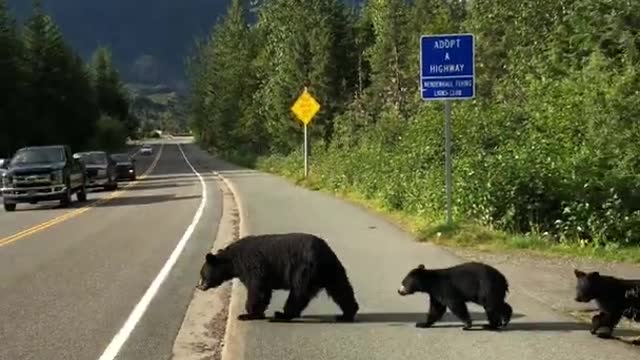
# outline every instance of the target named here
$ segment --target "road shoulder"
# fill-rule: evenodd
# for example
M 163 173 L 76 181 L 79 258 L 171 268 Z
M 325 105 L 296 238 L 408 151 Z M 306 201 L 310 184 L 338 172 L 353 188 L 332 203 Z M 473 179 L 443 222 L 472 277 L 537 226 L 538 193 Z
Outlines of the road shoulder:
M 435 267 L 475 258 L 472 254 L 464 254 L 432 244 L 419 244 L 406 232 L 391 229 L 398 227 L 379 215 L 350 202 L 343 202 L 350 214 L 351 218 L 323 213 L 324 209 L 340 200 L 330 195 L 302 190 L 290 182 L 277 176 L 243 168 L 223 161 L 215 157 L 211 160 L 224 182 L 225 202 L 232 191 L 239 216 L 238 236 L 245 236 L 249 231 L 261 231 L 301 230 L 324 233 L 328 231 L 332 243 L 346 259 L 355 255 L 362 244 L 353 243 L 339 233 L 342 228 L 350 228 L 357 224 L 350 237 L 365 238 L 373 248 L 364 249 L 374 262 L 385 262 L 384 258 L 376 257 L 395 251 L 397 257 L 415 262 L 420 255 L 415 253 L 418 247 L 425 246 L 419 253 L 426 254 Z M 192 317 L 200 317 L 196 330 L 201 335 L 198 340 L 192 335 L 190 342 L 183 340 L 176 341 L 193 354 L 178 358 L 207 358 L 239 360 L 251 354 L 274 358 L 295 358 L 302 354 L 295 351 L 292 343 L 278 350 L 267 347 L 276 352 L 267 356 L 264 341 L 257 339 L 263 334 L 273 341 L 289 340 L 295 343 L 311 335 L 316 336 L 320 325 L 301 327 L 295 334 L 271 325 L 265 335 L 267 325 L 255 323 L 250 327 L 234 319 L 242 310 L 246 290 L 235 280 L 223 287 L 231 292 L 225 333 L 206 336 L 210 322 L 221 320 L 220 311 L 228 311 L 215 305 L 202 306 L 200 312 L 196 312 L 196 306 L 192 304 L 185 320 L 186 325 Z M 563 269 L 542 267 L 533 274 L 531 269 L 510 268 L 498 259 L 482 259 L 490 264 L 494 264 L 506 273 L 514 287 L 513 301 L 526 307 L 530 313 L 519 326 L 521 330 L 536 326 L 568 326 L 575 334 L 554 340 L 562 351 L 572 352 L 584 345 L 600 346 L 604 352 L 617 358 L 633 354 L 613 343 L 603 343 L 599 345 L 579 330 L 584 328 L 573 323 L 568 315 L 573 315 L 540 294 L 550 294 L 551 300 L 564 301 L 573 288 L 571 272 L 567 275 L 567 263 L 562 264 Z M 368 296 L 362 316 L 374 316 L 379 309 L 396 311 L 410 307 L 394 299 L 387 299 L 392 295 L 369 288 L 368 293 L 377 292 L 375 297 Z M 530 345 L 540 345 L 539 340 L 547 337 L 544 330 L 523 335 L 517 335 L 517 325 L 513 338 L 522 338 L 523 344 L 516 345 L 502 344 L 503 350 L 526 348 Z M 322 332 L 334 348 L 331 353 L 345 355 L 354 349 L 354 344 L 337 343 L 336 335 Z M 326 313 L 330 308 L 320 299 L 310 305 L 308 313 Z M 389 278 L 395 279 L 403 269 L 392 269 L 380 272 L 382 282 L 392 283 Z M 308 204 L 313 198 L 319 202 L 301 215 L 299 207 L 286 208 L 298 202 Z M 369 275 L 353 268 L 354 283 L 366 284 Z M 225 246 L 224 235 L 219 233 L 214 249 Z M 283 299 L 274 295 L 273 306 L 279 306 Z M 215 348 L 207 352 L 194 353 L 199 348 Z M 366 340 L 366 334 L 358 333 L 363 339 L 351 338 L 361 342 Z M 402 329 L 396 328 L 395 336 L 401 336 Z M 556 287 L 562 291 L 548 291 L 548 287 Z M 332 230 L 322 226 L 327 223 L 332 223 Z M 381 233 L 386 235 L 384 240 L 378 239 Z M 214 292 L 206 293 L 211 300 Z M 322 219 L 317 223 L 308 219 Z M 342 329 L 342 333 L 356 330 Z M 222 347 L 222 355 L 215 352 Z M 323 343 L 313 345 L 321 348 Z M 277 223 L 278 218 L 286 219 Z M 223 221 L 228 218 L 223 213 Z M 195 299 L 203 294 L 195 294 Z M 437 338 L 429 341 L 442 341 Z M 425 306 L 420 304 L 415 309 Z M 386 356 L 383 351 L 380 356 Z
M 230 282 L 219 287 L 205 292 L 194 290 L 192 301 L 189 305 L 182 324 L 174 343 L 172 359 L 186 360 L 195 359 L 221 359 L 228 314 L 232 286 Z M 217 176 L 217 185 L 222 190 L 223 198 L 223 206 L 222 215 L 215 240 L 211 252 L 215 252 L 238 239 L 239 221 L 239 213 L 237 204 L 233 194 L 222 177 Z
M 640 278 L 640 267 L 628 264 L 614 263 L 609 263 L 593 260 L 573 260 L 569 264 L 566 259 L 508 253 L 494 253 L 438 246 L 427 242 L 425 246 L 436 248 L 445 253 L 464 261 L 478 260 L 494 265 L 506 275 L 515 290 L 543 306 L 584 323 L 589 323 L 593 312 L 596 308 L 594 303 L 584 304 L 573 302 L 575 285 L 572 268 L 579 268 L 584 270 L 597 271 L 624 278 Z M 227 176 L 226 181 L 230 184 L 252 174 L 256 175 L 263 173 L 217 160 L 220 166 L 228 171 L 221 171 L 221 176 Z M 329 194 L 319 193 L 350 204 L 395 227 L 398 226 L 379 214 L 347 200 L 339 199 Z M 640 333 L 640 324 L 635 324 L 623 319 L 618 328 L 622 330 L 632 330 L 624 333 Z M 267 174 L 285 182 L 291 186 L 301 188 L 287 179 L 273 174 Z M 636 336 L 621 336 L 617 339 L 630 343 Z M 234 289 L 232 296 L 232 301 L 243 298 L 241 294 Z M 236 194 L 236 198 L 241 204 L 243 194 Z M 408 234 L 404 229 L 400 228 L 404 232 Z

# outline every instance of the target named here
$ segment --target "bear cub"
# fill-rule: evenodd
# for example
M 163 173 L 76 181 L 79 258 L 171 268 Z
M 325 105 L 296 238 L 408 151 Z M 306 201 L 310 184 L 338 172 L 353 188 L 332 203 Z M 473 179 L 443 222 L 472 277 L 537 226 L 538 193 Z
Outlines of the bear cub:
M 640 322 L 640 285 L 638 285 L 625 292 L 625 297 L 628 302 L 628 306 L 623 315 L 631 320 L 636 322 Z
M 341 261 L 324 240 L 312 234 L 300 233 L 286 233 L 284 234 L 268 234 L 247 236 L 238 240 L 215 254 L 207 253 L 200 274 L 201 278 L 197 288 L 204 291 L 214 288 L 231 279 L 238 278 L 248 290 L 245 307 L 246 313 L 238 316 L 239 320 L 248 320 L 265 319 L 265 311 L 270 303 L 273 290 L 286 290 L 290 291 L 282 312 L 276 310 L 273 321 L 287 321 L 301 316 L 302 312 L 316 295 L 323 289 L 341 309 L 343 314 L 335 317 L 338 322 L 352 322 L 359 309 L 354 292 Z
M 504 301 L 508 290 L 508 281 L 500 271 L 488 265 L 477 262 L 468 262 L 447 268 L 435 269 L 427 269 L 421 264 L 409 272 L 403 280 L 398 292 L 401 296 L 405 296 L 418 292 L 428 293 L 430 300 L 430 307 L 426 317 L 426 321 L 416 323 L 417 328 L 426 328 L 431 326 L 442 318 L 447 308 L 464 323 L 463 330 L 470 330 L 472 326 L 472 320 L 469 314 L 466 302 L 471 302 L 483 306 L 487 315 L 489 324 L 482 327 L 488 330 L 497 330 L 502 327 L 506 327 L 510 321 L 513 311 L 511 306 Z
M 640 321 L 640 304 L 638 300 L 638 295 L 636 291 L 640 286 L 640 280 L 632 280 L 622 279 L 611 276 L 602 275 L 598 272 L 593 272 L 587 273 L 574 268 L 574 272 L 577 281 L 575 301 L 585 303 L 595 300 L 599 311 L 600 312 L 592 317 L 591 328 L 590 333 L 596 335 L 601 338 L 610 338 L 614 329 L 623 316 L 631 320 Z

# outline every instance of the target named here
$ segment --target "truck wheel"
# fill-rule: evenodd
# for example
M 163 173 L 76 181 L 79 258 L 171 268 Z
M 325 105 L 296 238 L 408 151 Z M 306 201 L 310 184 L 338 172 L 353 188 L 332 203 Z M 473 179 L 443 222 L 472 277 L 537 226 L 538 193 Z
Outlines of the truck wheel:
M 70 205 L 72 201 L 71 194 L 71 190 L 69 186 L 67 186 L 67 189 L 64 195 L 63 195 L 64 197 L 60 200 L 60 204 L 65 207 L 69 206 Z
M 12 212 L 16 210 L 16 204 L 8 203 L 4 203 L 4 207 L 5 211 L 10 212 Z
M 113 191 L 117 190 L 118 186 L 117 180 L 109 178 L 109 183 L 106 187 L 107 190 L 109 191 Z
M 81 189 L 78 192 L 76 196 L 77 196 L 77 200 L 80 202 L 84 202 L 87 201 L 87 196 L 86 189 L 85 185 L 82 185 Z

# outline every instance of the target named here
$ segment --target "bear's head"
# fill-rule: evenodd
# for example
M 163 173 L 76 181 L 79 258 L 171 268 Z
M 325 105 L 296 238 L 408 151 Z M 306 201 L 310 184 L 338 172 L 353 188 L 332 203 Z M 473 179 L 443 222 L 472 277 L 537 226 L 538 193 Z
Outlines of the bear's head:
M 211 288 L 215 288 L 233 277 L 233 269 L 231 261 L 219 255 L 215 255 L 208 252 L 205 257 L 205 261 L 200 270 L 200 279 L 199 283 L 196 287 L 201 290 L 205 291 Z
M 423 287 L 423 276 L 426 272 L 425 265 L 421 264 L 409 272 L 402 281 L 401 286 L 397 291 L 399 295 L 403 296 L 410 295 L 418 291 L 422 291 Z
M 599 282 L 600 276 L 599 272 L 594 272 L 586 273 L 577 269 L 573 269 L 577 280 L 575 301 L 580 302 L 586 303 L 594 299 L 598 296 L 599 288 L 598 284 Z

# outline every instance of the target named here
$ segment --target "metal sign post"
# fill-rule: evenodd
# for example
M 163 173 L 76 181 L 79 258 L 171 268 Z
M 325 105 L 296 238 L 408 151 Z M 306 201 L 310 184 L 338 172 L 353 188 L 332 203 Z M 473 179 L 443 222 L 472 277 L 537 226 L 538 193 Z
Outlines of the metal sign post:
M 307 85 L 305 86 L 302 94 L 297 99 L 291 108 L 292 111 L 303 124 L 304 128 L 304 177 L 308 178 L 308 125 L 312 119 L 320 109 L 320 105 L 317 101 L 308 91 Z
M 421 95 L 423 100 L 435 100 L 444 101 L 445 129 L 445 174 L 446 210 L 447 224 L 452 224 L 452 198 L 453 194 L 452 185 L 451 127 L 451 100 L 466 100 L 475 98 L 475 42 L 473 34 L 449 34 L 445 35 L 426 35 L 421 37 L 420 48 Z
M 304 127 L 304 177 L 307 178 L 308 176 L 308 136 L 307 125 L 305 122 Z

